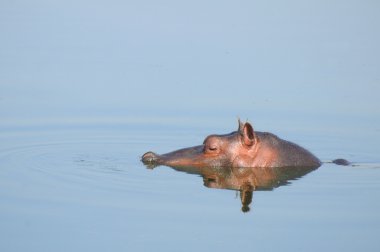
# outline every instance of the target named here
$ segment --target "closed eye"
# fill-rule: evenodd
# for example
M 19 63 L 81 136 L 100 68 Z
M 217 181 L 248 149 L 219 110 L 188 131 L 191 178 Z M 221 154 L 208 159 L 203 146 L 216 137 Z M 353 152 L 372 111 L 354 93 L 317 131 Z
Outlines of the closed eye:
M 218 147 L 214 145 L 205 145 L 204 150 L 205 153 L 214 154 L 218 153 Z
M 204 152 L 207 154 L 217 154 L 220 150 L 220 142 L 218 138 L 216 136 L 212 135 L 206 138 L 203 143 L 204 147 Z

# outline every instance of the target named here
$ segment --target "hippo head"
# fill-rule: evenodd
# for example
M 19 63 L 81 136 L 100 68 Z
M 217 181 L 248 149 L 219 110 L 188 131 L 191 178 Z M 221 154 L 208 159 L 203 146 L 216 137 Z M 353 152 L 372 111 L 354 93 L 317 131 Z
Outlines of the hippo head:
M 252 126 L 248 122 L 242 123 L 239 119 L 239 129 L 229 134 L 219 135 L 210 135 L 206 137 L 202 145 L 182 149 L 160 155 L 153 152 L 147 152 L 142 157 L 142 162 L 147 165 L 152 167 L 160 165 L 164 165 L 174 167 L 207 167 L 250 166 L 245 162 L 251 159 L 255 154 L 256 147 L 258 140 Z

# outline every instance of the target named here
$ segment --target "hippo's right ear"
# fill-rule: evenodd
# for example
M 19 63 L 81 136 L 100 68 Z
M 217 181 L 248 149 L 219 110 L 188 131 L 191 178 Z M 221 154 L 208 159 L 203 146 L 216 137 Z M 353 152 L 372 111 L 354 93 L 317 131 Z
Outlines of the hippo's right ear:
M 247 146 L 251 146 L 255 144 L 256 140 L 256 136 L 252 126 L 250 123 L 247 122 L 243 125 L 239 126 L 239 132 L 241 136 L 242 143 Z

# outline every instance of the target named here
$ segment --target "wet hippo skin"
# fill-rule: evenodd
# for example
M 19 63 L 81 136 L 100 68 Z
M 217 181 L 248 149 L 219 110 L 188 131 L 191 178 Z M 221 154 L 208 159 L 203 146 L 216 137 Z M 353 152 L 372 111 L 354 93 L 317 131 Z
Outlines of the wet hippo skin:
M 302 147 L 294 143 L 282 139 L 271 133 L 254 131 L 253 127 L 249 122 L 243 123 L 239 119 L 239 125 L 238 130 L 228 134 L 220 135 L 210 135 L 206 137 L 202 145 L 182 149 L 160 155 L 153 152 L 147 152 L 142 157 L 142 162 L 150 166 L 164 165 L 174 167 L 275 167 L 310 167 L 317 168 L 321 165 L 321 161 L 309 151 Z

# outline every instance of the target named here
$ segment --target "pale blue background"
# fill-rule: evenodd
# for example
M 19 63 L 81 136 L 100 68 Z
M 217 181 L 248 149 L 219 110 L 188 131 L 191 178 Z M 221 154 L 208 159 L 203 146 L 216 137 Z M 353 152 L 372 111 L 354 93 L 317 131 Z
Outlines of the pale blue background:
M 0 50 L 1 114 L 3 118 L 33 116 L 89 115 L 94 111 L 108 115 L 116 110 L 126 113 L 130 111 L 148 110 L 157 113 L 169 110 L 232 110 L 232 116 L 253 116 L 248 114 L 241 115 L 241 108 L 262 110 L 267 108 L 306 112 L 310 110 L 317 110 L 327 113 L 379 115 L 379 66 L 380 50 L 379 15 L 380 3 L 376 1 L 169 1 L 37 1 L 2 0 L 0 11 L 0 25 L 1 33 Z

